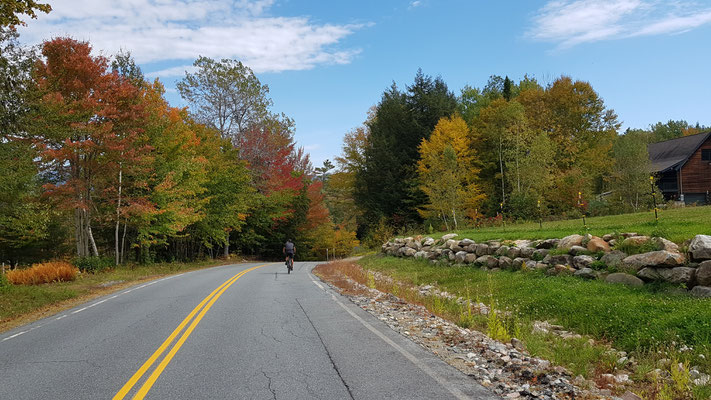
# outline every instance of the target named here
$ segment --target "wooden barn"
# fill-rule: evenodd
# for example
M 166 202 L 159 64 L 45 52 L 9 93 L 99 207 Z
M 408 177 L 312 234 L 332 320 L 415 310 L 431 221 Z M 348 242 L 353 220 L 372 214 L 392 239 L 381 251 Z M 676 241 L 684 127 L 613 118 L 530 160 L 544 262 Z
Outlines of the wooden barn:
M 658 187 L 664 195 L 665 199 L 681 201 L 688 203 L 711 204 L 711 131 L 704 133 L 687 136 L 648 145 L 648 151 L 652 166 L 652 171 L 657 177 Z

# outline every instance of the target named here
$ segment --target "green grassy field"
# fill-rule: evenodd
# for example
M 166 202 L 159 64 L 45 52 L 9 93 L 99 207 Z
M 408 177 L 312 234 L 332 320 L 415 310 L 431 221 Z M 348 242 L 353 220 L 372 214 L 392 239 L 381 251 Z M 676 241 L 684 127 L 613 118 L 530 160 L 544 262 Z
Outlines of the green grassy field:
M 541 229 L 538 222 L 532 222 L 509 224 L 502 226 L 460 230 L 455 232 L 464 237 L 479 241 L 498 239 L 535 239 L 558 238 L 577 233 L 589 233 L 597 236 L 615 232 L 635 232 L 646 235 L 657 233 L 675 242 L 680 243 L 698 234 L 706 234 L 711 235 L 711 205 L 700 207 L 689 207 L 663 210 L 659 211 L 659 224 L 655 223 L 654 211 L 647 212 L 598 217 L 586 218 L 588 230 L 584 228 L 582 219 L 543 222 Z M 429 236 L 437 238 L 449 232 L 436 232 Z
M 585 339 L 578 341 L 553 341 L 531 334 L 530 326 L 534 320 L 545 320 L 580 334 L 611 344 L 617 349 L 629 352 L 639 363 L 633 372 L 640 379 L 653 369 L 660 358 L 674 358 L 699 367 L 708 373 L 711 369 L 711 299 L 699 299 L 675 292 L 673 287 L 648 285 L 640 289 L 563 276 L 551 277 L 538 272 L 485 271 L 475 267 L 465 266 L 442 267 L 420 260 L 405 259 L 378 255 L 363 258 L 357 262 L 367 270 L 383 272 L 398 281 L 414 285 L 435 284 L 438 288 L 476 303 L 494 304 L 497 309 L 510 311 L 520 331 L 518 335 L 533 354 L 552 360 L 586 376 L 595 370 L 606 369 L 611 371 L 615 369 L 615 361 L 603 358 L 604 349 L 591 347 Z M 711 396 L 711 387 L 700 387 L 696 390 L 704 397 Z M 461 306 L 453 302 L 449 315 L 463 315 L 456 308 Z
M 164 263 L 141 266 L 127 266 L 93 274 L 89 273 L 80 274 L 76 280 L 70 282 L 52 283 L 32 286 L 12 285 L 0 286 L 0 332 L 10 329 L 19 323 L 29 322 L 21 317 L 32 317 L 33 312 L 48 311 L 55 305 L 70 307 L 76 302 L 82 301 L 111 292 L 134 282 L 175 273 L 224 264 L 225 260 L 213 260 L 191 263 Z M 104 286 L 108 282 L 117 283 L 108 287 Z

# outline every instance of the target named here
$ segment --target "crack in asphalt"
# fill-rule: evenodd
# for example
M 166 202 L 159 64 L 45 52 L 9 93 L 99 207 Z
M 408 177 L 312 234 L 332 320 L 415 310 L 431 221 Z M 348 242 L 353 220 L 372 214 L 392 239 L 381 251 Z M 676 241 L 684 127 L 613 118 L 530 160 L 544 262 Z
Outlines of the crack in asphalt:
M 340 371 L 335 363 L 329 350 L 325 344 L 320 334 L 298 299 L 294 299 L 299 306 L 303 312 L 311 326 L 316 334 L 324 349 L 334 370 L 338 376 L 342 383 L 346 389 L 350 399 L 355 400 L 355 399 L 348 384 L 345 381 Z
M 268 381 L 268 385 L 267 386 L 268 390 L 272 393 L 273 399 L 276 400 L 277 399 L 276 394 L 276 392 L 274 388 L 272 388 L 272 378 L 269 376 L 267 374 L 263 369 L 261 372 Z

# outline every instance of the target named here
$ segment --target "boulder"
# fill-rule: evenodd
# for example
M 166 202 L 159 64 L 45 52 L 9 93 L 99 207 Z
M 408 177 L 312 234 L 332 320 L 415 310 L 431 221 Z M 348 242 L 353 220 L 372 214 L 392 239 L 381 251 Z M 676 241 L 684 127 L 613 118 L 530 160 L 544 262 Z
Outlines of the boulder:
M 672 274 L 672 270 L 668 268 L 663 268 L 645 267 L 638 271 L 636 275 L 645 281 L 669 281 Z
M 574 273 L 574 277 L 575 276 L 585 279 L 594 279 L 597 277 L 595 271 L 590 268 L 582 268 Z
M 695 286 L 691 291 L 692 296 L 707 298 L 711 297 L 711 287 L 705 286 Z
M 580 269 L 589 268 L 591 264 L 595 261 L 596 261 L 594 257 L 587 255 L 578 255 L 580 256 L 575 256 L 573 259 L 573 265 L 575 268 Z
M 459 246 L 464 247 L 470 246 L 471 245 L 476 243 L 473 240 L 466 238 L 461 240 L 460 239 Z
M 458 236 L 458 234 L 454 233 L 450 233 L 452 234 L 447 234 L 442 236 L 441 240 L 445 242 L 448 240 L 452 239 Z
M 568 275 L 573 274 L 575 270 L 570 267 L 566 265 L 558 264 L 556 264 L 552 269 L 552 273 L 555 275 Z
M 519 257 L 521 253 L 521 249 L 517 247 L 510 247 L 506 255 L 510 258 L 514 259 L 515 258 Z
M 517 257 L 512 260 L 512 267 L 514 270 L 518 270 L 522 269 L 525 264 L 527 260 L 527 259 L 521 257 Z
M 415 249 L 407 247 L 403 247 L 402 255 L 406 257 L 413 257 L 417 252 Z
M 476 258 L 475 263 L 480 265 L 484 265 L 484 266 L 488 264 L 488 259 L 491 257 L 488 255 L 483 255 Z
M 692 286 L 693 282 L 694 282 L 696 269 L 688 267 L 676 267 L 671 269 L 671 275 L 668 281 L 675 284 L 684 284 L 687 288 Z
M 470 244 L 470 245 L 465 247 L 464 250 L 470 253 L 471 253 L 475 254 L 477 249 L 478 244 Z
M 421 259 L 428 258 L 427 252 L 423 251 L 419 251 L 415 253 L 413 257 L 416 259 Z
M 457 240 L 449 239 L 444 242 L 444 246 L 443 247 L 450 249 L 452 249 L 452 247 L 458 246 L 458 242 Z
M 711 236 L 707 235 L 696 235 L 689 245 L 689 252 L 693 259 L 700 260 L 711 260 Z
M 663 250 L 639 254 L 626 257 L 622 262 L 625 265 L 635 269 L 638 271 L 645 267 L 675 267 L 683 265 L 685 261 L 684 256 L 678 253 L 670 252 Z
M 581 245 L 584 238 L 584 236 L 576 234 L 568 236 L 567 236 L 561 239 L 559 243 L 558 244 L 558 248 L 570 249 L 573 246 L 579 246 Z
M 498 242 L 494 241 L 488 243 L 489 249 L 488 248 L 489 253 L 487 254 L 492 255 L 496 254 L 496 252 L 501 246 L 502 245 Z
M 498 260 L 498 267 L 502 269 L 508 269 L 511 267 L 512 263 L 512 259 L 508 257 L 504 256 L 500 256 Z
M 568 265 L 572 265 L 573 263 L 573 256 L 567 254 L 559 255 L 552 255 L 548 254 L 543 260 L 543 262 L 549 264 L 553 265 L 557 264 Z
M 463 264 L 465 261 L 466 255 L 469 254 L 465 251 L 459 251 L 455 253 L 455 262 L 461 264 Z
M 621 236 L 626 239 L 627 238 L 631 237 L 640 236 L 635 232 L 627 232 L 625 233 L 621 233 Z
M 609 245 L 604 239 L 594 236 L 590 240 L 587 245 L 587 250 L 593 252 L 603 252 L 607 253 L 611 251 L 611 249 Z
M 476 245 L 476 255 L 479 256 L 487 255 L 489 254 L 488 249 L 489 251 L 489 247 L 487 244 L 481 243 Z
M 606 234 L 601 238 L 605 241 L 608 242 L 613 239 L 614 239 L 615 236 L 612 234 Z
M 490 256 L 489 256 L 487 260 L 487 262 L 486 266 L 490 269 L 498 268 L 499 264 L 499 260 L 497 258 Z
M 697 284 L 701 286 L 711 286 L 711 260 L 709 260 L 701 263 L 698 267 L 696 272 L 696 276 Z
M 450 249 L 447 253 L 447 256 L 450 261 L 455 261 L 456 259 L 456 252 L 451 250 Z
M 535 248 L 526 246 L 527 247 L 521 247 L 520 256 L 524 258 L 531 258 L 533 254 L 536 249 Z
M 549 268 L 549 264 L 548 264 L 541 262 L 536 262 L 535 267 L 536 270 L 545 270 Z
M 467 253 L 467 254 L 464 261 L 469 264 L 471 264 L 475 262 L 477 258 L 476 255 L 476 254 L 471 253 Z
M 644 282 L 640 279 L 632 275 L 624 273 L 612 273 L 606 277 L 605 281 L 609 283 L 619 284 L 623 284 L 629 286 L 635 287 L 639 287 L 643 286 Z
M 548 249 L 536 249 L 533 253 L 531 257 L 532 258 L 536 258 L 540 260 L 544 259 L 547 255 L 548 255 L 549 251 Z
M 496 250 L 495 255 L 504 256 L 508 254 L 509 248 L 508 246 L 504 245 L 502 245 Z
M 661 250 L 665 250 L 671 252 L 679 252 L 679 246 L 673 242 L 670 241 L 664 238 L 659 237 L 655 237 L 651 239 L 657 246 L 657 248 Z
M 521 267 L 524 267 L 528 270 L 533 270 L 537 269 L 537 267 L 538 263 L 534 260 L 528 259 L 527 258 L 523 266 Z
M 572 246 L 569 250 L 569 254 L 573 255 L 574 256 L 580 255 L 587 251 L 587 249 L 585 247 L 581 246 Z
M 536 245 L 537 250 L 538 249 L 550 249 L 555 248 L 558 244 L 560 240 L 558 239 L 548 239 L 543 241 L 542 241 Z
M 423 246 L 432 246 L 435 244 L 435 240 L 434 239 L 430 237 L 426 237 L 423 242 Z
M 601 259 L 602 262 L 608 266 L 616 268 L 621 266 L 623 261 L 627 256 L 627 254 L 618 250 L 614 250 L 609 253 L 605 254 Z
M 623 240 L 622 245 L 625 246 L 639 246 L 648 241 L 649 241 L 650 237 L 648 236 L 630 236 L 632 237 L 627 237 Z

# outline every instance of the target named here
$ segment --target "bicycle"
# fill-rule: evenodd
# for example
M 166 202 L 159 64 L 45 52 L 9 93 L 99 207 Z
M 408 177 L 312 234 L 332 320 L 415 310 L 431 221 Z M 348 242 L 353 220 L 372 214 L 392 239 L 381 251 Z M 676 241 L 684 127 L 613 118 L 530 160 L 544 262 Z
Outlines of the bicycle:
M 287 262 L 286 260 L 287 269 L 287 273 L 290 274 L 293 269 L 293 255 L 291 256 L 287 256 Z

